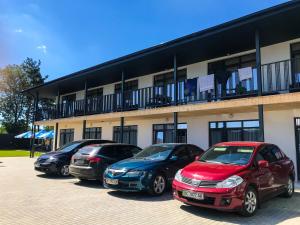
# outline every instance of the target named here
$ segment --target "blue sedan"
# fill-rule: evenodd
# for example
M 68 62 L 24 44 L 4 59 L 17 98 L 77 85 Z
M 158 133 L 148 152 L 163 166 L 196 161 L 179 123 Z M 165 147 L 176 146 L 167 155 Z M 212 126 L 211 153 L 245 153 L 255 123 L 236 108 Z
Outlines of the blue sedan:
M 153 195 L 160 195 L 170 186 L 177 171 L 197 159 L 204 151 L 195 145 L 187 144 L 172 144 L 158 144 L 150 146 L 144 149 L 132 158 L 121 161 L 111 165 L 105 171 L 103 181 L 104 187 L 116 190 L 129 192 L 132 191 L 146 191 Z

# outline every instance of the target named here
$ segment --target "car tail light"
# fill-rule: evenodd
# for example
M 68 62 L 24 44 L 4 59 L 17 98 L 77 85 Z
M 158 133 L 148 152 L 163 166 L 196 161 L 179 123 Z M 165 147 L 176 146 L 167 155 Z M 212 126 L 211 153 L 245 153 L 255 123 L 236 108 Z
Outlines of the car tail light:
M 87 158 L 88 161 L 92 163 L 97 163 L 101 161 L 101 158 L 97 156 L 91 156 Z

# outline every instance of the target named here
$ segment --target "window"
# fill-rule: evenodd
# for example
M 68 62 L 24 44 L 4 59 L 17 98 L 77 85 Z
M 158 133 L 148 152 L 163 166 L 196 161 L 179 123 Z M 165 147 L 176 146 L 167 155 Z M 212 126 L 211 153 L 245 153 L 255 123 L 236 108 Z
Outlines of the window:
M 169 72 L 167 73 L 161 74 L 154 76 L 154 86 L 167 86 L 169 84 L 173 83 L 174 79 L 174 74 L 173 72 Z M 184 81 L 186 78 L 186 73 L 187 75 L 186 69 L 182 69 L 177 71 L 177 81 Z
M 74 129 L 60 129 L 60 140 L 59 145 L 62 146 L 68 143 L 73 141 L 74 139 Z
M 133 145 L 137 145 L 137 126 L 135 125 L 133 126 L 124 126 L 123 131 L 123 143 L 131 144 Z M 113 129 L 113 140 L 116 142 L 121 142 L 121 133 L 120 126 L 115 126 Z
M 133 91 L 138 89 L 138 80 L 132 80 L 130 81 L 126 81 L 124 85 L 124 89 L 125 93 L 127 91 Z M 122 84 L 121 83 L 117 83 L 116 85 L 115 83 L 115 93 L 121 93 L 122 88 Z
M 95 98 L 103 96 L 103 88 L 95 88 L 97 89 L 88 90 L 87 93 L 87 98 Z
M 193 158 L 191 154 L 191 151 L 188 150 L 186 146 L 181 146 L 176 152 L 175 150 L 174 156 L 177 156 L 179 160 L 189 160 Z
M 76 100 L 76 94 L 68 94 L 70 95 L 66 95 L 62 96 L 62 103 L 64 103 L 74 101 Z
M 209 140 L 210 146 L 220 142 L 233 141 L 259 141 L 260 139 L 260 134 L 259 121 L 257 120 L 249 120 L 245 121 L 234 121 L 214 122 L 210 122 L 209 125 Z
M 280 150 L 277 146 L 273 145 L 272 144 L 269 148 L 271 151 L 274 156 L 275 154 L 275 156 L 277 160 L 278 161 L 283 159 L 283 156 Z
M 295 43 L 291 45 L 291 54 L 292 62 L 291 60 L 292 70 L 293 78 L 294 82 L 299 83 L 300 83 L 300 43 Z
M 269 162 L 270 163 L 276 162 L 277 160 L 276 156 L 273 153 L 270 147 L 271 146 L 265 146 L 264 148 L 260 150 L 257 154 L 256 159 L 257 162 L 261 160 L 265 160 Z
M 84 139 L 101 139 L 102 134 L 102 130 L 101 127 L 92 127 L 90 128 L 86 128 L 85 130 L 85 134 Z
M 153 144 L 164 143 L 172 143 L 176 142 L 181 143 L 186 143 L 187 141 L 187 125 L 186 123 L 182 123 L 177 125 L 177 141 L 174 140 L 174 124 L 154 124 L 153 127 Z

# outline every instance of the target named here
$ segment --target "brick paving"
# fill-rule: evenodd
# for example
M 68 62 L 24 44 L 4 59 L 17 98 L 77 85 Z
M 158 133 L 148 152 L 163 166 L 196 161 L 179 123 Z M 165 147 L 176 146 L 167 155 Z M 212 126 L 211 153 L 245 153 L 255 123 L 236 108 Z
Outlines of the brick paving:
M 244 218 L 234 213 L 227 213 L 184 205 L 177 201 L 173 200 L 169 192 L 160 197 L 151 197 L 146 194 L 126 193 L 117 192 L 104 189 L 96 182 L 80 183 L 77 179 L 71 178 L 47 177 L 33 170 L 33 159 L 25 158 L 0 158 L 0 225 L 37 224 L 101 224 L 105 225 L 112 224 L 132 225 L 149 224 L 153 225 L 166 224 L 254 224 L 260 225 L 265 224 L 300 224 L 300 190 L 297 191 L 292 199 L 287 199 L 279 197 L 265 203 L 255 216 L 250 218 Z

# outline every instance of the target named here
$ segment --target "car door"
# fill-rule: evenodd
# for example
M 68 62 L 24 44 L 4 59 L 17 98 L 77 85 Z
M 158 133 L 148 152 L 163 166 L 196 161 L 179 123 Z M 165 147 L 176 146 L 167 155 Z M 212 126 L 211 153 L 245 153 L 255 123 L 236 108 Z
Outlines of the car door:
M 264 147 L 260 149 L 256 155 L 255 161 L 256 160 L 257 169 L 254 175 L 258 183 L 259 187 L 259 191 L 262 197 L 266 197 L 273 194 L 276 190 L 277 183 L 274 172 L 274 166 L 273 162 L 277 160 L 275 158 L 274 156 L 270 150 L 269 145 L 265 145 Z M 266 168 L 260 168 L 258 167 L 258 163 L 260 160 L 264 160 L 268 161 L 270 167 Z
M 187 165 L 195 160 L 195 158 L 192 154 L 192 152 L 188 147 L 187 145 L 181 145 L 177 147 L 176 148 L 171 155 L 169 161 L 169 163 L 166 169 L 167 169 L 168 173 L 168 180 L 171 181 L 173 180 L 176 173 L 179 169 L 181 169 Z

